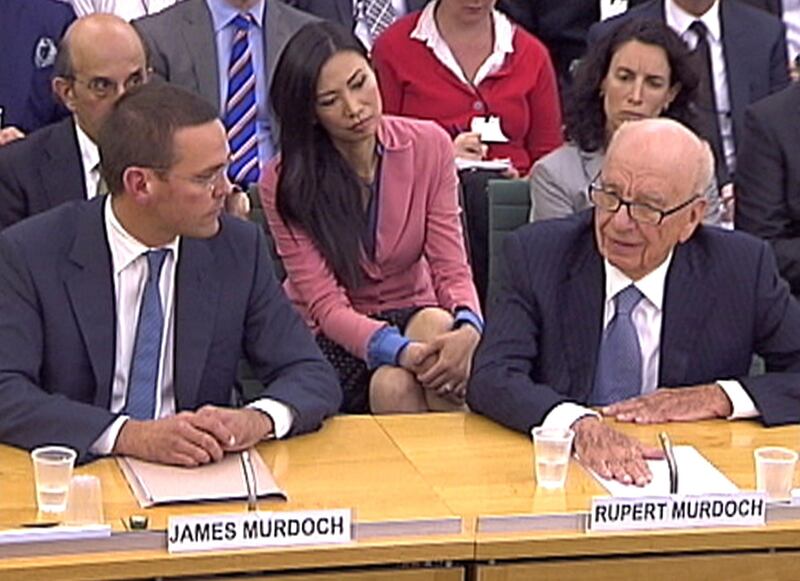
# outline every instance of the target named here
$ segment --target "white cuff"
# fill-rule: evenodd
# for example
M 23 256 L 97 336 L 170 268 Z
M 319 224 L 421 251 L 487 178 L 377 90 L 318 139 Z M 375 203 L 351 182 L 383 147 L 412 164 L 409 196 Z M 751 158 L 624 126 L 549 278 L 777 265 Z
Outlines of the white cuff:
M 721 380 L 716 383 L 725 393 L 731 402 L 732 406 L 732 414 L 726 418 L 730 420 L 739 419 L 753 418 L 759 416 L 760 414 L 753 401 L 741 384 L 735 380 Z
M 130 417 L 125 415 L 116 418 L 109 426 L 93 443 L 89 448 L 89 452 L 95 455 L 102 456 L 110 455 L 113 451 L 117 438 L 122 427 Z
M 570 428 L 579 418 L 589 415 L 600 418 L 600 414 L 591 409 L 572 402 L 564 402 L 554 407 L 545 417 L 541 426 L 547 428 L 558 428 L 565 429 Z
M 294 419 L 293 412 L 289 406 L 278 401 L 267 398 L 263 398 L 251 402 L 247 407 L 254 408 L 268 415 L 272 420 L 274 432 L 274 438 L 279 439 L 285 437 L 291 429 Z

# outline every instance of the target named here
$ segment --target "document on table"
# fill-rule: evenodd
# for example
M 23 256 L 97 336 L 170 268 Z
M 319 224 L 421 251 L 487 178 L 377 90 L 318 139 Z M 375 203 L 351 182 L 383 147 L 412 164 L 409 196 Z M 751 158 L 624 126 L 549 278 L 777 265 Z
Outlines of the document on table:
M 673 450 L 678 468 L 678 495 L 694 495 L 728 493 L 736 493 L 740 489 L 692 446 L 675 446 Z M 669 470 L 666 460 L 648 460 L 647 464 L 653 476 L 652 482 L 642 487 L 628 485 L 612 480 L 605 479 L 593 472 L 594 477 L 615 497 L 660 497 L 669 496 Z
M 130 487 L 140 506 L 144 508 L 159 504 L 201 501 L 213 501 L 245 499 L 249 496 L 239 454 L 227 454 L 221 461 L 192 468 L 160 465 L 129 457 L 118 457 L 117 461 Z M 255 473 L 257 497 L 273 497 L 286 500 L 286 493 L 278 487 L 271 472 L 257 452 L 251 451 L 250 455 Z

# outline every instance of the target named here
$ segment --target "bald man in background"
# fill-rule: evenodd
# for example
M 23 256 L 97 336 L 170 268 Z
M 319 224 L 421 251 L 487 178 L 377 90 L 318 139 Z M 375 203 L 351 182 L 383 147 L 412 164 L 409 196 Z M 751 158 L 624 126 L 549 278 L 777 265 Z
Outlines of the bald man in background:
M 467 399 L 470 408 L 524 433 L 537 426 L 575 429 L 575 452 L 583 464 L 605 477 L 642 485 L 652 479 L 644 459 L 660 455 L 653 445 L 636 441 L 599 420 L 601 414 L 623 422 L 648 423 L 760 417 L 766 426 L 800 422 L 800 307 L 779 275 L 770 245 L 749 235 L 701 225 L 706 203 L 703 194 L 713 175 L 713 158 L 708 146 L 678 122 L 662 118 L 627 123 L 616 132 L 608 148 L 601 174 L 589 188 L 594 208 L 564 219 L 535 222 L 508 235 L 505 246 L 508 279 L 487 319 L 483 340 L 477 351 Z M 748 376 L 753 353 L 765 358 L 767 374 Z
M 100 127 L 116 101 L 125 91 L 146 81 L 148 75 L 144 48 L 135 30 L 123 20 L 110 14 L 96 14 L 75 21 L 66 32 L 57 58 L 52 86 L 54 92 L 71 113 L 70 117 L 32 133 L 25 138 L 0 148 L 0 230 L 25 218 L 70 200 L 91 198 L 102 192 L 99 168 L 99 154 L 96 142 Z

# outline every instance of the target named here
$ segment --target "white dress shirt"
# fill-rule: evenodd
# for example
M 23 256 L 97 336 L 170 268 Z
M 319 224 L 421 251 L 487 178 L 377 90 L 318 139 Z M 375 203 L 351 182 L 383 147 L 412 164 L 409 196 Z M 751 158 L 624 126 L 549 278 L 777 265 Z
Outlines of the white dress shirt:
M 790 65 L 800 52 L 800 0 L 782 0 L 782 6 L 783 20 L 787 29 L 787 38 L 788 54 Z
M 100 162 L 100 156 L 98 147 L 82 129 L 75 118 L 73 116 L 73 122 L 75 126 L 79 150 L 81 157 L 84 181 L 87 200 L 96 196 L 98 192 L 98 187 L 101 178 L 99 166 Z
M 478 69 L 474 81 L 470 82 L 467 78 L 449 46 L 439 32 L 434 17 L 436 2 L 429 2 L 421 12 L 419 19 L 410 37 L 424 42 L 438 60 L 460 80 L 464 83 L 473 87 L 477 86 L 487 77 L 500 69 L 503 65 L 507 54 L 513 53 L 513 43 L 514 27 L 509 19 L 503 14 L 497 10 L 492 11 L 494 34 L 494 43 L 492 52 Z
M 719 0 L 716 0 L 709 10 L 699 17 L 690 14 L 681 8 L 672 0 L 666 0 L 665 5 L 666 24 L 676 32 L 686 42 L 690 49 L 694 49 L 698 41 L 697 35 L 688 29 L 695 20 L 701 20 L 708 30 L 707 36 L 711 57 L 711 64 L 713 76 L 713 86 L 723 150 L 728 171 L 732 174 L 735 170 L 735 147 L 728 81 L 727 77 L 720 16 Z
M 605 277 L 606 281 L 603 322 L 604 331 L 615 314 L 614 296 L 632 283 L 642 293 L 643 297 L 632 311 L 631 315 L 638 336 L 642 358 L 642 368 L 641 395 L 652 393 L 659 387 L 658 383 L 660 360 L 660 342 L 662 326 L 664 290 L 667 276 L 672 257 L 671 252 L 661 265 L 637 281 L 633 281 L 604 259 Z M 732 380 L 716 381 L 732 402 L 732 413 L 728 419 L 750 418 L 758 415 L 755 404 L 738 381 Z M 541 425 L 548 427 L 569 427 L 578 419 L 586 415 L 599 415 L 592 410 L 576 403 L 566 402 L 555 406 L 547 415 Z
M 355 23 L 354 34 L 362 43 L 367 49 L 371 49 L 376 39 L 370 34 L 363 8 L 362 0 L 353 0 L 353 15 Z M 403 16 L 407 13 L 407 5 L 406 0 L 391 0 L 391 5 L 394 10 L 395 18 L 397 19 Z
M 70 0 L 71 3 L 78 17 L 98 12 L 115 14 L 128 21 L 150 14 L 158 12 L 176 3 L 177 0 Z
M 129 378 L 140 306 L 148 273 L 146 253 L 153 249 L 143 244 L 126 231 L 115 215 L 112 206 L 112 197 L 108 196 L 104 210 L 105 229 L 111 255 L 115 297 L 116 331 L 115 363 L 109 410 L 113 413 L 120 413 L 125 406 Z M 175 415 L 174 375 L 174 302 L 176 265 L 179 259 L 180 237 L 160 248 L 169 250 L 160 273 L 159 286 L 160 297 L 164 315 L 164 330 L 160 354 L 156 399 L 156 419 Z M 293 418 L 290 408 L 284 404 L 264 397 L 248 405 L 270 416 L 273 422 L 275 437 L 284 437 L 290 430 Z M 128 416 L 121 415 L 117 418 L 89 448 L 92 453 L 100 455 L 111 454 L 117 437 Z

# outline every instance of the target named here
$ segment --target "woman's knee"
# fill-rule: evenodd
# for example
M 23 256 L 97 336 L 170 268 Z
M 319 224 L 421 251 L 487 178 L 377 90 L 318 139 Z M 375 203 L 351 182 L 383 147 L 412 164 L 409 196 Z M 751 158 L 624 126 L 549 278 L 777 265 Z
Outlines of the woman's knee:
M 421 387 L 411 372 L 398 367 L 384 366 L 375 371 L 370 382 L 370 410 L 375 414 L 400 413 L 415 413 L 427 411 L 428 407 Z
M 454 319 L 450 313 L 439 307 L 426 307 L 417 312 L 410 320 L 406 327 L 405 334 L 409 339 L 419 341 L 429 341 L 438 336 L 451 330 L 453 325 Z

